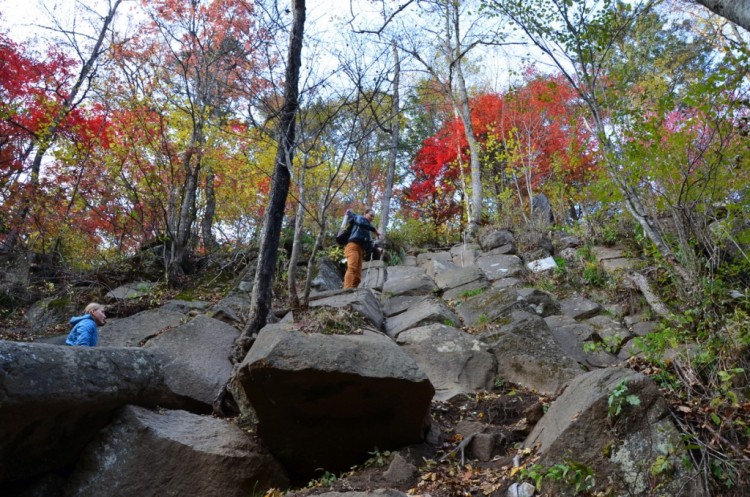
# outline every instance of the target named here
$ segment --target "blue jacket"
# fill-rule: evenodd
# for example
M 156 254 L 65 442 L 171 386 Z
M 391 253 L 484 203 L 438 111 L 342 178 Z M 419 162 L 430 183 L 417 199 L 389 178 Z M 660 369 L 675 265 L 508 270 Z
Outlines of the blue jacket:
M 365 252 L 369 252 L 372 248 L 371 231 L 373 234 L 376 230 L 364 216 L 360 215 L 355 215 L 353 221 L 353 225 L 350 237 L 349 237 L 348 241 L 357 243 L 365 249 Z
M 98 329 L 95 322 L 90 314 L 86 314 L 82 316 L 74 317 L 70 320 L 70 324 L 74 325 L 66 340 L 66 345 L 75 346 L 88 346 L 92 347 L 97 345 L 98 341 Z

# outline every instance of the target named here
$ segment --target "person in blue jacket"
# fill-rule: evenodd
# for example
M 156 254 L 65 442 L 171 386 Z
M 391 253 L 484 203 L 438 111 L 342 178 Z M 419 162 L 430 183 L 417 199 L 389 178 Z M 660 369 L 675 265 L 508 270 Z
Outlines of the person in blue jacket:
M 372 249 L 372 232 L 378 237 L 381 235 L 371 223 L 375 215 L 374 209 L 368 208 L 363 215 L 355 215 L 353 219 L 353 227 L 347 244 L 344 248 L 344 254 L 347 259 L 347 268 L 344 280 L 344 288 L 357 288 L 361 281 L 361 275 L 362 267 L 365 257 L 365 253 L 369 253 Z
M 97 345 L 98 341 L 98 326 L 104 325 L 106 321 L 105 309 L 103 305 L 96 303 L 89 303 L 84 310 L 85 315 L 73 317 L 70 321 L 70 324 L 74 325 L 67 338 L 65 344 L 71 346 L 87 346 L 92 347 Z

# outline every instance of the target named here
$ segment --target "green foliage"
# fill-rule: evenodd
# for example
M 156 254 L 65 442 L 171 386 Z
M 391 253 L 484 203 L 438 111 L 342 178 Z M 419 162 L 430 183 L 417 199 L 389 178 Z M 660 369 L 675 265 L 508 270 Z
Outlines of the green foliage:
M 482 287 L 480 288 L 476 288 L 471 290 L 467 290 L 461 293 L 459 297 L 460 299 L 465 300 L 466 300 L 472 297 L 480 295 L 486 291 L 487 289 L 486 287 Z
M 608 406 L 608 418 L 612 423 L 621 413 L 624 405 L 636 406 L 640 405 L 640 400 L 638 396 L 628 393 L 627 381 L 623 379 L 609 395 L 607 400 Z
M 380 468 L 385 467 L 390 463 L 392 459 L 394 454 L 390 451 L 379 451 L 377 447 L 373 451 L 368 453 L 372 456 L 362 465 L 366 468 L 375 467 Z
M 388 241 L 390 246 L 405 248 L 405 249 L 418 247 L 422 248 L 454 244 L 460 242 L 460 233 L 456 230 L 451 230 L 450 226 L 444 225 L 436 226 L 432 224 L 424 222 L 424 220 L 401 216 L 399 212 L 393 221 L 393 226 L 388 233 Z
M 595 487 L 595 479 L 593 470 L 589 467 L 579 462 L 567 459 L 562 463 L 558 463 L 550 467 L 546 468 L 539 464 L 536 464 L 528 468 L 521 469 L 521 476 L 534 482 L 535 487 L 538 491 L 542 490 L 543 479 L 545 479 L 572 487 L 573 495 L 578 495 L 589 491 Z
M 600 267 L 598 263 L 592 262 L 585 262 L 582 274 L 582 277 L 585 283 L 595 288 L 602 288 L 608 283 L 609 277 L 605 271 Z
M 310 480 L 307 485 L 308 488 L 327 487 L 331 485 L 336 482 L 338 478 L 335 474 L 321 468 L 317 470 L 323 472 L 322 476 L 317 479 Z

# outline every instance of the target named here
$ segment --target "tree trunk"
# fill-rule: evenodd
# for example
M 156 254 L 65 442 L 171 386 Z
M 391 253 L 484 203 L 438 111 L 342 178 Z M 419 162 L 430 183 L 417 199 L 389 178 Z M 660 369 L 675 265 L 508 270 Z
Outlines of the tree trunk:
M 269 202 L 264 218 L 264 224 L 260 242 L 259 256 L 251 300 L 249 320 L 233 349 L 233 358 L 237 363 L 243 360 L 249 349 L 254 338 L 266 323 L 272 300 L 272 286 L 277 259 L 282 222 L 291 179 L 290 170 L 295 140 L 295 120 L 298 108 L 298 88 L 305 17 L 305 0 L 293 0 L 293 19 L 285 78 L 284 98 L 279 125 L 278 142 Z
M 458 4 L 454 4 L 450 15 L 453 25 L 450 31 L 453 35 L 452 56 L 453 63 L 452 68 L 456 76 L 455 80 L 456 84 L 455 92 L 451 91 L 454 106 L 464 126 L 464 131 L 470 151 L 471 186 L 472 190 L 469 217 L 468 235 L 470 239 L 475 238 L 481 221 L 482 211 L 482 190 L 480 156 L 481 147 L 476 138 L 471 120 L 471 114 L 469 104 L 469 99 L 461 63 L 463 56 L 460 35 Z
M 390 130 L 391 134 L 391 141 L 389 155 L 389 162 L 387 175 L 381 209 L 379 230 L 381 239 L 384 239 L 390 216 L 390 205 L 392 194 L 400 135 L 399 94 L 400 72 L 400 61 L 397 47 L 394 40 L 392 43 L 392 49 L 394 61 L 394 72 Z
M 215 248 L 216 242 L 212 232 L 213 224 L 216 208 L 216 201 L 214 185 L 215 175 L 211 167 L 206 167 L 206 173 L 204 193 L 206 199 L 204 212 L 201 225 L 201 229 L 203 241 L 203 246 L 208 253 Z
M 696 3 L 701 4 L 716 14 L 725 18 L 750 31 L 750 0 L 696 0 Z
M 195 131 L 189 147 L 185 154 L 183 165 L 186 174 L 180 207 L 175 237 L 172 241 L 173 255 L 169 265 L 169 272 L 174 275 L 183 274 L 185 262 L 191 237 L 192 227 L 195 220 L 198 177 L 201 168 L 203 139 L 202 131 L 199 127 Z
M 298 206 L 295 218 L 295 223 L 292 250 L 289 260 L 288 273 L 288 289 L 291 307 L 294 309 L 299 308 L 299 298 L 297 292 L 296 282 L 297 274 L 297 264 L 300 257 L 302 241 L 302 235 L 304 215 L 304 207 L 306 200 L 305 188 L 306 172 L 306 165 L 303 160 L 298 183 L 299 193 Z

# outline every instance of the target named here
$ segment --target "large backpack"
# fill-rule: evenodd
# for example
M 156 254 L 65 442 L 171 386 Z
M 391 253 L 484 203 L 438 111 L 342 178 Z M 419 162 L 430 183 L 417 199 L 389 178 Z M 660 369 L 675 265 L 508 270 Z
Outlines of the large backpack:
M 349 208 L 345 213 L 339 230 L 336 236 L 336 241 L 341 248 L 346 246 L 351 235 L 352 230 L 354 222 L 354 216 L 353 212 Z

